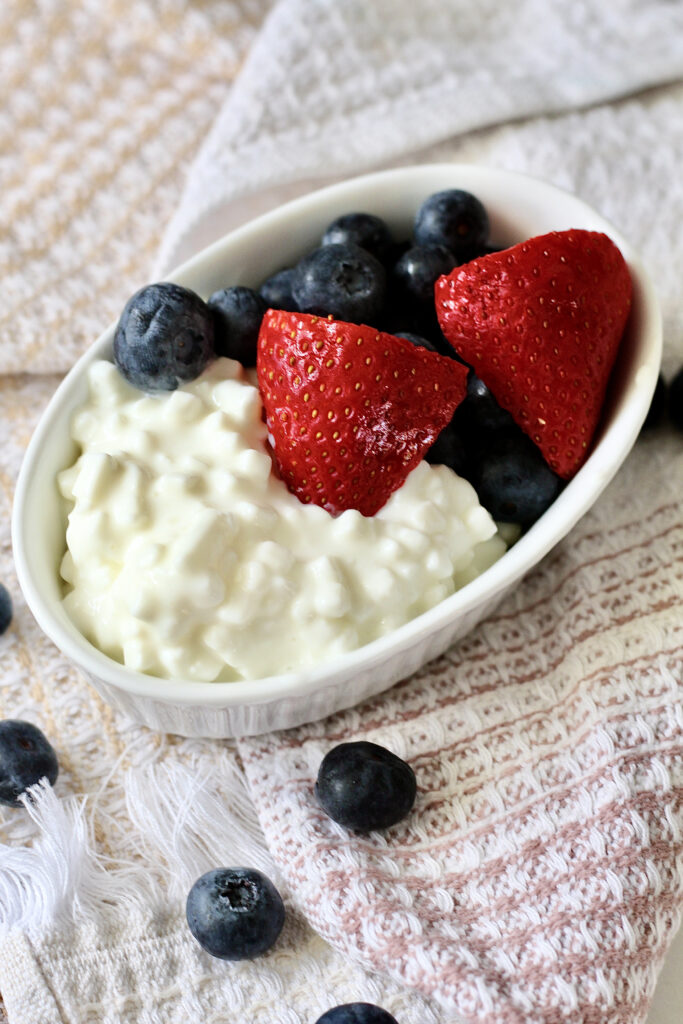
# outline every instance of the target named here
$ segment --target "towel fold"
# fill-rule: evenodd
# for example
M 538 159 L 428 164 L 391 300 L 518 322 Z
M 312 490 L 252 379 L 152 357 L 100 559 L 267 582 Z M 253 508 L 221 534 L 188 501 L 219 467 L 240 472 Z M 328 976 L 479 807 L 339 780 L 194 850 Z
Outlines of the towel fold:
M 284 0 L 274 6 L 193 166 L 179 206 L 164 236 L 156 268 L 163 273 L 247 218 L 318 182 L 352 174 L 478 129 L 535 115 L 575 110 L 681 77 L 683 70 L 683 9 L 664 0 L 644 4 L 629 0 L 601 4 L 588 0 L 571 4 L 529 0 L 511 6 L 496 0 L 420 0 L 379 0 L 371 5 L 363 0 Z

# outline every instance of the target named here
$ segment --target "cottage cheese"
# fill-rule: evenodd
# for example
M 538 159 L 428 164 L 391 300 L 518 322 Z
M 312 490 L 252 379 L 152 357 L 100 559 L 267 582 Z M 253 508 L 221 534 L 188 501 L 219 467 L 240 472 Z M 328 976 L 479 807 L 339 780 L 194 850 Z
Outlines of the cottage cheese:
M 146 395 L 132 388 L 109 361 L 95 362 L 89 372 L 89 398 L 72 420 L 72 437 L 82 451 L 75 463 L 59 475 L 59 487 L 70 508 L 61 574 L 66 584 L 64 604 L 76 626 L 96 647 L 129 668 L 162 677 L 212 681 L 262 677 L 313 664 L 358 647 L 394 629 L 436 604 L 489 567 L 506 549 L 491 517 L 479 504 L 473 487 L 446 467 L 421 462 L 378 514 L 369 519 L 352 510 L 335 517 L 292 496 L 273 471 L 258 390 L 238 362 L 221 358 L 197 380 L 168 395 Z

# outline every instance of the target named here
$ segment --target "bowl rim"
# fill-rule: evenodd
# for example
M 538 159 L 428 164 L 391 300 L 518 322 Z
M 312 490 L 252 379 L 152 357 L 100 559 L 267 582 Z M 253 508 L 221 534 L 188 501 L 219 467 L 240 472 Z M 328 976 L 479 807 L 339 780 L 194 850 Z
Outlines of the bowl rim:
M 108 326 L 66 374 L 44 411 L 28 445 L 17 482 L 12 517 L 12 539 L 17 576 L 25 599 L 42 630 L 79 668 L 117 689 L 162 703 L 222 708 L 273 702 L 283 698 L 298 698 L 333 687 L 356 671 L 367 672 L 384 661 L 390 652 L 394 657 L 412 648 L 420 639 L 435 633 L 517 581 L 566 535 L 608 484 L 632 447 L 648 411 L 661 360 L 662 340 L 661 315 L 655 289 L 640 259 L 628 240 L 590 205 L 572 193 L 527 174 L 471 164 L 432 162 L 365 174 L 310 192 L 263 214 L 232 231 L 188 259 L 163 279 L 182 282 L 229 249 L 237 249 L 244 238 L 260 231 L 277 229 L 303 212 L 307 216 L 333 202 L 354 201 L 359 191 L 448 174 L 455 181 L 475 175 L 493 187 L 513 184 L 542 191 L 550 201 L 570 202 L 585 218 L 602 223 L 628 263 L 640 305 L 639 386 L 633 399 L 621 408 L 586 461 L 546 513 L 501 558 L 477 578 L 411 621 L 359 648 L 310 667 L 257 679 L 228 682 L 202 682 L 156 677 L 129 669 L 99 651 L 75 629 L 67 629 L 52 612 L 53 600 L 43 595 L 26 556 L 25 511 L 33 474 L 54 419 L 72 395 L 85 368 L 110 348 L 116 322 Z

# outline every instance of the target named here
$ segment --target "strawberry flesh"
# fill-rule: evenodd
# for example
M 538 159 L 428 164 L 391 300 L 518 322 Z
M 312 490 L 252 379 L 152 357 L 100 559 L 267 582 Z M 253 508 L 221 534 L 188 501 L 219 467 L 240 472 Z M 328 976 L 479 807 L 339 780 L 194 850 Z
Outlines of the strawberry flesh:
M 454 410 L 465 395 L 467 368 L 456 361 L 370 327 L 303 314 L 270 309 L 264 316 L 258 341 L 257 374 L 276 464 L 283 481 L 302 502 L 317 504 L 335 515 L 351 508 L 372 517 L 403 482 L 452 417 Z
M 603 233 L 575 229 L 547 234 L 469 262 L 436 281 L 435 293 L 437 314 L 442 331 L 457 353 L 475 369 L 496 399 L 540 449 L 549 466 L 565 479 L 572 477 L 584 460 L 601 415 L 608 380 L 630 310 L 632 285 L 629 270 L 617 246 Z

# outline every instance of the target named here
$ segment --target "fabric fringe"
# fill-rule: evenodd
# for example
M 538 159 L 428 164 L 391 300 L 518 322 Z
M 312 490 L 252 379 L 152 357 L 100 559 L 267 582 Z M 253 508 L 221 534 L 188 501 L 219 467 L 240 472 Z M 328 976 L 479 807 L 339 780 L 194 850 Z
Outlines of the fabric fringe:
M 137 898 L 130 869 L 126 867 L 108 873 L 96 851 L 91 827 L 88 822 L 85 799 L 74 797 L 60 800 L 46 780 L 29 789 L 23 799 L 25 809 L 39 832 L 32 845 L 21 847 L 0 844 L 0 936 L 17 927 L 30 935 L 42 935 L 47 928 L 67 916 L 78 918 L 90 916 L 108 903 L 127 904 Z
M 222 866 L 249 866 L 258 868 L 279 884 L 281 880 L 267 847 L 241 771 L 233 761 L 224 756 L 218 765 L 193 771 L 182 765 L 158 764 L 141 771 L 130 770 L 124 780 L 127 811 L 132 823 L 148 846 L 165 861 L 169 869 L 168 891 L 172 898 L 183 897 L 199 875 L 212 868 Z
M 31 846 L 0 845 L 0 938 L 17 928 L 30 935 L 40 935 L 65 918 L 79 920 L 103 914 L 108 906 L 140 911 L 155 909 L 164 886 L 170 901 L 182 900 L 197 876 L 215 866 L 255 866 L 281 885 L 278 874 L 270 857 L 239 768 L 225 756 L 219 764 L 198 772 L 181 765 L 155 765 L 128 771 L 124 780 L 126 809 L 139 838 L 137 858 L 118 862 L 97 852 L 91 815 L 85 797 L 59 798 L 46 780 L 30 789 L 23 803 L 38 832 Z M 165 870 L 158 870 L 159 859 L 165 863 Z

